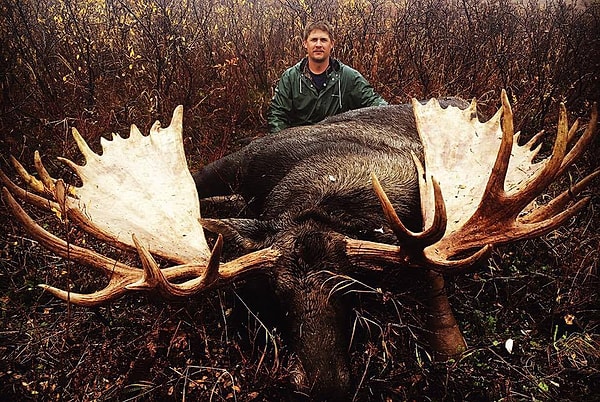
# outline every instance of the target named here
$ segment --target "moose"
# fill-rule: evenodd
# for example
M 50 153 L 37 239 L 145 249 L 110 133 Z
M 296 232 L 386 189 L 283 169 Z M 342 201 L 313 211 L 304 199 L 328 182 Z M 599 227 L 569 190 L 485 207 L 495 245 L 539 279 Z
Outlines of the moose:
M 480 122 L 475 99 L 470 103 L 453 98 L 361 109 L 338 115 L 312 126 L 297 127 L 256 139 L 245 147 L 200 169 L 192 176 L 187 165 L 182 138 L 183 106 L 176 107 L 170 125 L 164 129 L 157 120 L 146 137 L 133 125 L 128 139 L 114 134 L 112 140 L 101 139 L 102 155 L 94 153 L 74 127 L 73 136 L 86 162 L 83 166 L 61 158 L 81 179 L 82 186 L 67 185 L 64 180 L 51 178 L 36 151 L 34 159 L 37 178 L 12 157 L 13 164 L 24 182 L 35 191 L 24 190 L 0 170 L 5 203 L 28 234 L 57 255 L 102 272 L 109 280 L 107 287 L 87 295 L 42 284 L 44 290 L 68 302 L 84 306 L 97 306 L 134 291 L 151 291 L 166 298 L 186 298 L 251 277 L 262 277 L 281 303 L 289 329 L 287 339 L 300 360 L 295 386 L 319 399 L 344 399 L 352 390 L 352 375 L 347 354 L 348 341 L 341 318 L 349 312 L 333 291 L 344 277 L 376 275 L 383 272 L 421 271 L 427 287 L 429 345 L 435 357 L 442 359 L 460 355 L 467 347 L 444 290 L 444 278 L 471 268 L 488 257 L 492 247 L 547 234 L 577 213 L 590 199 L 574 200 L 600 172 L 595 171 L 543 206 L 536 199 L 580 157 L 596 132 L 597 108 L 594 104 L 589 122 L 580 139 L 578 120 L 569 128 L 565 105 L 560 106 L 556 138 L 550 157 L 538 158 L 540 134 L 519 146 L 507 93 L 502 90 L 499 110 L 488 121 Z M 137 254 L 140 266 L 134 266 L 64 240 L 45 230 L 29 216 L 15 199 L 55 213 L 106 244 Z M 249 212 L 248 216 L 201 217 L 201 204 L 229 194 L 241 195 Z M 239 255 L 223 258 L 224 242 L 236 243 Z M 215 234 L 206 240 L 205 230 Z

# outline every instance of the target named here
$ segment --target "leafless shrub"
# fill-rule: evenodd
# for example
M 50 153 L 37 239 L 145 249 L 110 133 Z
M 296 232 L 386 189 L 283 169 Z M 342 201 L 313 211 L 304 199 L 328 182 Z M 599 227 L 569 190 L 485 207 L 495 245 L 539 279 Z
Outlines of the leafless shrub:
M 600 8 L 596 2 L 480 0 L 205 0 L 107 0 L 103 2 L 64 0 L 0 0 L 0 164 L 6 168 L 9 152 L 29 161 L 35 149 L 76 159 L 76 150 L 68 134 L 70 126 L 77 126 L 96 150 L 99 137 L 110 132 L 127 133 L 130 122 L 166 121 L 176 104 L 184 104 L 186 145 L 192 168 L 217 158 L 239 145 L 237 141 L 265 133 L 265 113 L 273 85 L 284 69 L 303 57 L 300 34 L 305 22 L 326 17 L 336 28 L 335 56 L 360 70 L 384 97 L 394 103 L 434 96 L 479 97 L 484 108 L 495 111 L 499 90 L 506 87 L 513 101 L 517 127 L 528 137 L 556 122 L 557 100 L 566 102 L 573 118 L 584 116 L 600 95 Z M 292 358 L 279 343 L 278 336 L 251 308 L 244 321 L 231 315 L 247 302 L 233 293 L 217 293 L 183 305 L 149 304 L 130 297 L 99 311 L 72 309 L 36 290 L 35 284 L 47 281 L 48 271 L 79 286 L 95 278 L 73 278 L 65 274 L 70 268 L 22 236 L 0 207 L 0 397 L 36 400 L 185 400 L 277 400 L 291 398 L 285 384 Z M 429 362 L 425 347 L 412 336 L 422 328 L 419 304 L 406 293 L 391 294 L 374 288 L 358 296 L 351 354 L 359 386 L 357 400 L 437 399 L 452 400 L 586 399 L 598 383 L 598 251 L 600 247 L 597 187 L 589 207 L 564 229 L 513 249 L 496 251 L 486 273 L 457 279 L 451 295 L 472 347 L 462 360 L 442 365 Z M 570 173 L 576 177 L 598 166 L 596 142 L 585 159 Z M 514 352 L 509 354 L 502 346 L 507 338 L 515 339 Z M 59 165 L 45 162 L 59 176 L 67 174 Z M 40 217 L 46 225 L 57 225 L 48 217 Z

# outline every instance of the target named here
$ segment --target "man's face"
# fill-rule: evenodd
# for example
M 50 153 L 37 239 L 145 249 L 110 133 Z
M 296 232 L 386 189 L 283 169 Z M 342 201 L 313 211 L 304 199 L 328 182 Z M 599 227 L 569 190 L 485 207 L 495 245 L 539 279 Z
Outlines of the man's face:
M 323 62 L 328 60 L 330 56 L 334 44 L 327 32 L 320 30 L 316 29 L 311 31 L 307 39 L 302 43 L 307 51 L 309 59 L 315 62 Z

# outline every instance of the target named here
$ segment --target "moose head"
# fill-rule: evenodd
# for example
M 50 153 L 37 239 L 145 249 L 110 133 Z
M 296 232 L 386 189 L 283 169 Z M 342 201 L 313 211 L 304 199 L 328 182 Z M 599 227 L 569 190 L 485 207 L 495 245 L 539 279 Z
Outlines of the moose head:
M 110 281 L 105 288 L 86 295 L 43 284 L 41 288 L 64 300 L 81 306 L 97 306 L 134 291 L 153 291 L 167 298 L 184 298 L 229 285 L 250 275 L 264 275 L 287 312 L 289 339 L 301 361 L 297 385 L 322 398 L 341 398 L 351 390 L 352 377 L 346 355 L 347 339 L 339 320 L 344 308 L 332 294 L 343 276 L 418 269 L 428 281 L 429 332 L 431 350 L 441 358 L 458 355 L 467 348 L 444 291 L 444 276 L 463 272 L 488 256 L 492 247 L 542 235 L 563 224 L 586 204 L 589 198 L 573 199 L 599 174 L 597 170 L 548 203 L 539 206 L 535 201 L 584 151 L 595 133 L 597 112 L 595 104 L 586 130 L 577 141 L 578 121 L 569 128 L 566 109 L 561 104 L 555 145 L 550 157 L 537 161 L 539 135 L 524 145 L 518 144 L 508 97 L 503 90 L 499 111 L 487 122 L 479 122 L 476 102 L 438 101 L 362 109 L 331 118 L 315 126 L 294 128 L 255 141 L 240 151 L 205 167 L 193 177 L 188 169 L 182 141 L 183 107 L 177 107 L 167 129 L 156 122 L 146 137 L 133 125 L 129 138 L 102 139 L 103 155 L 94 153 L 75 129 L 72 134 L 87 163 L 82 166 L 61 158 L 80 178 L 83 186 L 77 187 L 51 177 L 35 153 L 36 178 L 13 158 L 15 168 L 34 193 L 21 188 L 0 171 L 5 202 L 30 236 L 58 255 L 102 272 Z M 139 266 L 134 266 L 56 237 L 37 224 L 17 202 L 16 198 L 70 221 L 99 240 L 139 256 Z M 225 193 L 240 193 L 255 217 L 243 219 L 224 216 L 208 219 L 200 217 L 202 198 Z M 222 261 L 223 240 L 238 243 L 245 251 L 236 257 Z M 219 233 L 211 249 L 203 231 Z M 169 265 L 161 268 L 156 257 Z

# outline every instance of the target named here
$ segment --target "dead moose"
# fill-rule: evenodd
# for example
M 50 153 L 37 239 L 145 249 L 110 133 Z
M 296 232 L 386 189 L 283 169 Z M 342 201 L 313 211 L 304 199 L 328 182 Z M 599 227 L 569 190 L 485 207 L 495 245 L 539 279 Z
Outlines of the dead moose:
M 299 357 L 302 373 L 295 384 L 320 398 L 342 398 L 353 389 L 347 353 L 348 338 L 339 324 L 343 306 L 336 299 L 336 275 L 346 278 L 357 273 L 421 269 L 428 281 L 429 343 L 435 355 L 443 358 L 460 354 L 467 347 L 444 292 L 444 276 L 464 271 L 488 256 L 491 247 L 545 234 L 564 223 L 586 204 L 588 198 L 573 200 L 599 172 L 594 172 L 543 206 L 534 202 L 584 151 L 594 135 L 598 112 L 595 104 L 586 130 L 577 142 L 578 121 L 568 128 L 566 108 L 561 104 L 556 139 L 551 156 L 536 163 L 538 135 L 524 145 L 518 145 L 509 100 L 503 90 L 499 111 L 484 124 L 478 119 L 476 102 L 468 103 L 454 99 L 363 109 L 336 116 L 316 125 L 294 128 L 256 140 L 241 150 L 202 168 L 193 178 L 188 169 L 182 143 L 183 107 L 177 107 L 167 129 L 156 122 L 146 137 L 133 125 L 129 138 L 102 139 L 103 155 L 94 153 L 74 128 L 72 133 L 86 161 L 84 166 L 62 159 L 83 181 L 80 188 L 50 177 L 36 152 L 37 178 L 31 175 L 13 158 L 14 166 L 25 181 L 38 195 L 17 186 L 2 171 L 3 199 L 30 236 L 54 253 L 102 272 L 110 279 L 107 287 L 89 295 L 69 292 L 47 285 L 39 285 L 59 298 L 83 306 L 97 306 L 136 290 L 150 290 L 168 298 L 186 298 L 257 273 L 264 275 L 285 310 L 290 330 L 288 340 Z M 141 267 L 132 266 L 62 240 L 43 229 L 19 206 L 14 197 L 67 219 L 96 238 L 121 249 L 138 252 Z M 202 220 L 199 198 L 232 193 L 240 194 L 256 217 L 241 219 L 235 215 Z M 221 262 L 223 239 L 243 246 L 244 254 Z M 211 251 L 205 238 L 204 229 L 220 234 Z M 173 264 L 161 269 L 154 257 Z

